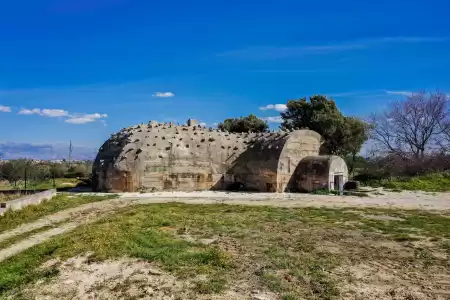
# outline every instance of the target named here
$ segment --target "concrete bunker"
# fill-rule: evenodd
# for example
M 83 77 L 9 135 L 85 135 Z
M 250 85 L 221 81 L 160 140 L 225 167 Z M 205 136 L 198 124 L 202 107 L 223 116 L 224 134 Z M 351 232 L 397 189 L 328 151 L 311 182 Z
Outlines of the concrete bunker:
M 93 169 L 94 191 L 111 192 L 161 191 L 168 190 L 189 191 L 214 189 L 221 190 L 237 187 L 243 190 L 266 192 L 280 192 L 300 190 L 305 183 L 293 178 L 305 173 L 299 170 L 299 165 L 308 166 L 301 163 L 307 157 L 318 157 L 322 139 L 318 133 L 310 130 L 298 130 L 290 132 L 244 133 L 231 133 L 201 126 L 194 120 L 189 120 L 187 125 L 178 126 L 172 123 L 161 124 L 154 121 L 122 129 L 105 142 L 99 150 Z M 331 163 L 330 168 L 337 162 L 336 157 Z M 344 175 L 343 180 L 347 180 L 347 174 Z
M 348 169 L 344 160 L 338 156 L 307 156 L 301 160 L 292 176 L 287 188 L 288 191 L 307 192 L 321 189 L 333 191 L 333 190 L 338 191 L 342 190 L 344 185 L 348 180 Z

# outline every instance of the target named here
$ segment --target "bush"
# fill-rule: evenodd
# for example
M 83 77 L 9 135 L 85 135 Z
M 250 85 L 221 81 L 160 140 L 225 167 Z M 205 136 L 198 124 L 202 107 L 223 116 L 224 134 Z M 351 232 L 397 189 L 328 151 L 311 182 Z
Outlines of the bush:
M 408 190 L 419 190 L 431 192 L 443 192 L 450 191 L 450 174 L 444 173 L 436 173 L 432 174 L 428 174 L 423 176 L 419 176 L 410 178 L 399 178 L 388 182 L 384 184 L 385 188 Z

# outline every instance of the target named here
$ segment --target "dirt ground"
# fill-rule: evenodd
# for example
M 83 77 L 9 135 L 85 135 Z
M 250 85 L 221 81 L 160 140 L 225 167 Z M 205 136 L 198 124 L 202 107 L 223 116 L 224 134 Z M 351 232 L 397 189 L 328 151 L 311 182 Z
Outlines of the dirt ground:
M 429 210 L 450 210 L 450 193 L 431 193 L 418 191 L 416 192 L 407 191 L 397 192 L 392 192 L 381 189 L 377 189 L 375 192 L 369 193 L 368 197 L 325 195 L 282 193 L 239 193 L 207 191 L 197 192 L 168 192 L 146 193 L 123 193 L 119 195 L 123 199 L 138 199 L 142 202 L 149 203 L 168 202 L 175 201 L 187 203 L 220 203 L 233 204 L 256 205 L 264 205 L 288 207 L 363 207 L 386 208 L 412 209 Z
M 242 288 L 236 288 L 217 295 L 198 295 L 192 291 L 193 281 L 179 279 L 161 270 L 156 266 L 150 263 L 133 259 L 111 260 L 100 262 L 88 262 L 89 256 L 78 256 L 63 262 L 59 267 L 60 275 L 49 283 L 41 281 L 23 291 L 23 295 L 39 299 L 102 299 L 106 300 L 113 299 L 146 299 L 150 300 L 193 299 L 205 300 L 209 299 L 220 300 L 242 300 L 246 299 L 265 300 L 278 299 L 274 293 L 254 290 L 246 293 Z M 59 263 L 58 261 L 49 261 L 44 267 Z
M 353 207 L 364 207 L 433 210 L 450 210 L 450 193 L 437 193 L 415 192 L 393 192 L 383 191 L 367 197 L 301 194 L 247 193 L 237 193 L 205 191 L 201 192 L 169 192 L 147 193 L 126 193 L 118 194 L 120 198 L 101 202 L 88 204 L 47 216 L 35 222 L 23 225 L 15 229 L 0 234 L 0 242 L 34 230 L 70 219 L 72 222 L 32 236 L 25 240 L 6 249 L 0 249 L 0 262 L 22 251 L 47 240 L 54 236 L 71 230 L 82 224 L 94 221 L 121 208 L 132 205 L 143 204 L 178 202 L 193 204 L 217 204 L 248 205 L 286 207 L 330 207 L 334 208 Z
M 403 218 L 396 215 L 374 215 L 356 210 L 362 208 L 414 209 L 445 213 L 450 209 L 450 194 L 440 193 L 408 192 L 396 192 L 380 191 L 368 197 L 312 195 L 307 194 L 256 194 L 217 192 L 207 192 L 186 193 L 178 192 L 151 193 L 153 194 L 129 193 L 120 194 L 117 199 L 87 204 L 50 215 L 36 221 L 0 234 L 0 242 L 53 225 L 52 228 L 26 237 L 0 251 L 0 262 L 29 248 L 44 242 L 55 236 L 71 231 L 81 225 L 93 222 L 126 207 L 143 204 L 178 202 L 193 204 L 227 204 L 282 207 L 319 207 L 348 208 L 345 212 L 354 213 L 365 219 L 383 222 L 403 222 Z M 204 295 L 192 294 L 193 281 L 188 279 L 181 280 L 146 261 L 127 258 L 118 260 L 96 261 L 89 261 L 89 254 L 62 261 L 49 261 L 45 265 L 58 264 L 59 275 L 51 281 L 40 281 L 28 287 L 23 291 L 23 295 L 39 299 L 152 299 L 160 300 L 179 299 L 289 300 L 298 298 L 280 297 L 280 295 L 250 282 L 237 281 L 226 290 L 216 295 Z M 315 241 L 315 245 L 328 253 L 339 254 L 350 251 L 354 257 L 364 256 L 366 251 L 386 255 L 383 259 L 366 260 L 355 258 L 336 268 L 328 275 L 332 278 L 340 278 L 340 299 L 351 300 L 393 300 L 450 299 L 450 271 L 437 266 L 419 270 L 415 266 L 402 263 L 418 256 L 417 249 L 425 248 L 429 250 L 433 259 L 448 260 L 448 254 L 437 248 L 426 240 L 416 241 L 405 244 L 369 239 L 355 230 L 341 238 L 329 242 L 325 239 Z M 243 273 L 248 272 L 249 278 L 259 271 L 253 266 L 251 257 L 244 258 L 249 249 L 238 249 L 236 243 L 225 237 L 217 236 L 209 239 L 197 240 L 203 243 L 213 243 L 242 257 Z M 288 274 L 275 274 L 287 281 L 291 280 Z M 326 236 L 337 234 L 324 231 L 316 234 Z M 196 237 L 181 236 L 180 238 L 196 241 Z

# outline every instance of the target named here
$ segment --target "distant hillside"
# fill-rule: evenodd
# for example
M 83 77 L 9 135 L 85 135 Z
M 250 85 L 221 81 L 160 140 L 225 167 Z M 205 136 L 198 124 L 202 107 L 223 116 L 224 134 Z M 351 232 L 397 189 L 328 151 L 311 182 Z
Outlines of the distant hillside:
M 42 144 L 20 143 L 14 143 L 2 142 L 0 145 L 0 151 L 3 155 L 3 159 L 8 159 L 25 158 L 47 160 L 68 159 L 69 153 L 69 148 L 68 144 Z M 98 149 L 96 148 L 73 145 L 72 159 L 77 160 L 91 160 L 95 159 Z

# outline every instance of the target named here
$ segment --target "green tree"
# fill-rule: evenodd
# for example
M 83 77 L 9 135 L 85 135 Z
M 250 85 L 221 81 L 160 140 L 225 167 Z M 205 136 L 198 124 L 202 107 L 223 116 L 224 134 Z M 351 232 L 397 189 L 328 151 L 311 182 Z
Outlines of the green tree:
M 68 168 L 67 172 L 64 176 L 68 178 L 84 178 L 89 177 L 90 173 L 91 175 L 92 165 L 88 163 L 81 163 L 79 164 L 74 164 Z
M 353 176 L 358 173 L 366 169 L 367 169 L 368 164 L 368 160 L 364 157 L 363 156 L 350 154 L 350 155 L 345 156 L 344 158 L 347 164 L 349 171 L 349 175 Z
M 346 156 L 351 154 L 355 157 L 368 137 L 368 125 L 360 119 L 352 117 L 345 117 L 339 110 L 333 100 L 321 95 L 314 95 L 308 100 L 304 98 L 297 100 L 288 100 L 286 112 L 280 114 L 283 120 L 283 122 L 280 127 L 285 130 L 308 129 L 318 132 L 325 139 L 320 152 L 327 154 Z
M 67 172 L 67 167 L 65 164 L 59 163 L 52 163 L 50 167 L 50 171 L 51 177 L 56 178 L 62 178 Z
M 19 159 L 15 160 L 11 160 L 7 162 L 2 164 L 1 169 L 2 177 L 6 180 L 13 184 L 16 188 L 18 182 L 24 179 L 26 170 L 28 169 L 29 163 L 30 162 L 25 159 Z
M 259 118 L 252 114 L 248 115 L 250 116 L 237 118 L 232 118 L 226 119 L 223 123 L 219 123 L 218 128 L 222 130 L 225 130 L 229 132 L 241 133 L 246 132 L 268 132 L 268 126 L 267 122 Z

